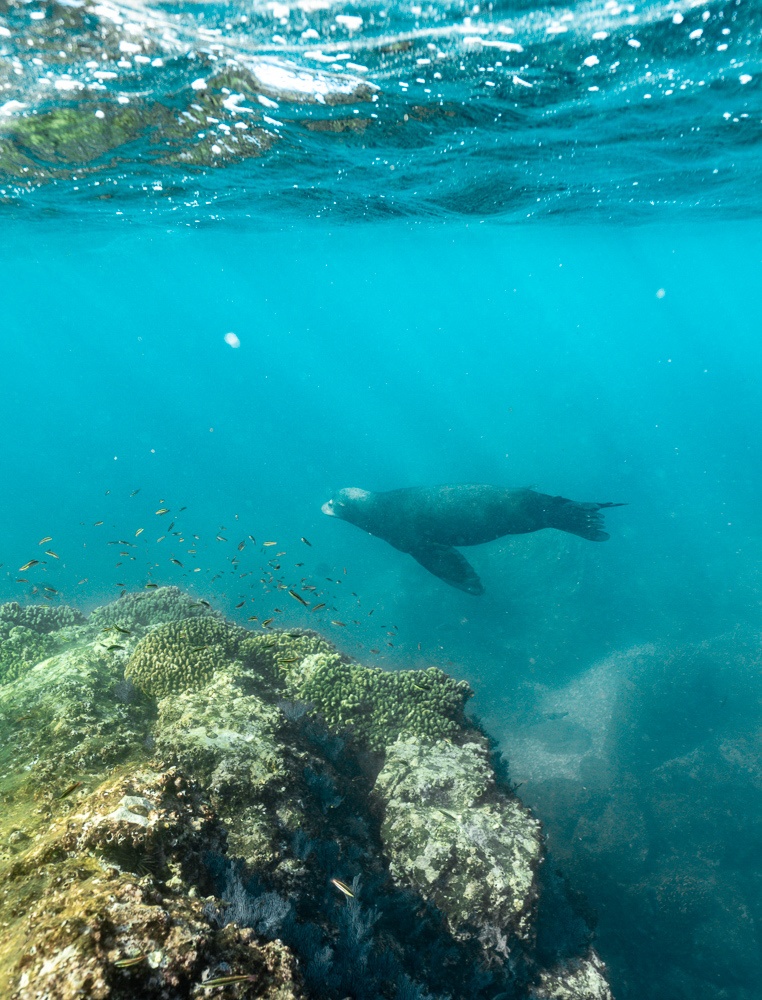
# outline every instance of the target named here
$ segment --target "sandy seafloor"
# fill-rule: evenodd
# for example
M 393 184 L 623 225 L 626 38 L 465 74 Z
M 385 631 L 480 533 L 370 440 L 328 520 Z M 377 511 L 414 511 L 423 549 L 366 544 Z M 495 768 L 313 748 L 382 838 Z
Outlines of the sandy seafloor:
M 0 600 L 36 600 L 48 584 L 47 597 L 87 609 L 150 581 L 189 588 L 239 622 L 277 615 L 278 623 L 319 625 L 345 652 L 388 667 L 436 664 L 474 685 L 474 710 L 501 742 L 521 795 L 546 825 L 549 848 L 598 916 L 598 943 L 618 998 L 755 998 L 762 912 L 758 850 L 760 735 L 760 417 L 760 228 L 752 222 L 591 227 L 534 221 L 522 227 L 473 222 L 334 225 L 323 219 L 283 227 L 141 224 L 103 216 L 92 226 L 56 218 L 5 224 L 0 381 L 3 482 L 0 507 Z M 320 506 L 339 486 L 385 489 L 452 481 L 528 486 L 582 500 L 627 502 L 606 514 L 611 540 L 601 545 L 553 532 L 498 541 L 468 553 L 487 587 L 480 599 L 449 588 L 384 543 L 321 515 Z M 284 575 L 311 580 L 329 607 L 315 615 L 267 591 L 260 571 L 270 554 L 235 548 L 247 535 L 276 542 Z M 169 518 L 198 539 L 193 557 L 165 531 Z M 47 534 L 58 557 L 19 573 Z

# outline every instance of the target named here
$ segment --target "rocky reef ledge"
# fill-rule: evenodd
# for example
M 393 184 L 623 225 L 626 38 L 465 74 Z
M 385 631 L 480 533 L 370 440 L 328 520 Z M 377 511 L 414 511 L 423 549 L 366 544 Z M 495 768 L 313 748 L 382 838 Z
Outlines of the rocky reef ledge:
M 591 931 L 545 854 L 540 824 L 515 796 L 489 738 L 463 711 L 471 689 L 437 669 L 389 671 L 359 665 L 315 632 L 242 629 L 178 589 L 126 595 L 85 617 L 69 607 L 4 605 L 0 614 L 0 995 L 18 1000 L 242 998 L 277 1000 L 611 1000 L 604 966 L 591 947 Z

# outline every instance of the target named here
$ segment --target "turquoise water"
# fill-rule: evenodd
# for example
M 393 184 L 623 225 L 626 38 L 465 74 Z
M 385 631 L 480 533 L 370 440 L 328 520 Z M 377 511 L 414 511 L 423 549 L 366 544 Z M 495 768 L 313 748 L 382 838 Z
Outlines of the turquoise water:
M 472 8 L 454 4 L 404 9 L 195 5 L 87 7 L 73 3 L 0 7 L 2 210 L 4 261 L 0 394 L 5 478 L 0 500 L 0 601 L 60 601 L 88 609 L 147 583 L 177 584 L 212 602 L 234 620 L 318 626 L 349 654 L 390 667 L 437 664 L 475 687 L 474 708 L 503 747 L 520 794 L 545 823 L 551 854 L 597 916 L 597 943 L 618 998 L 755 1000 L 762 910 L 758 856 L 760 731 L 760 347 L 760 9 L 751 3 Z M 605 516 L 611 540 L 599 546 L 554 531 L 505 539 L 467 551 L 487 590 L 481 598 L 455 591 L 382 542 L 321 514 L 320 505 L 344 485 L 378 490 L 451 481 L 533 487 L 579 500 L 627 502 Z M 155 106 L 179 113 L 213 92 L 230 106 L 202 106 L 205 137 L 172 134 L 173 162 L 162 161 L 168 125 Z M 273 580 L 313 586 L 313 613 L 274 588 Z M 236 120 L 260 131 L 255 159 L 232 144 Z M 294 100 L 293 66 L 310 68 L 309 96 Z M 41 30 L 69 18 L 54 44 Z M 334 122 L 337 131 L 310 131 L 315 120 Z M 64 107 L 87 120 L 50 118 Z M 365 18 L 351 31 L 336 15 Z M 115 132 L 90 131 L 112 116 Z

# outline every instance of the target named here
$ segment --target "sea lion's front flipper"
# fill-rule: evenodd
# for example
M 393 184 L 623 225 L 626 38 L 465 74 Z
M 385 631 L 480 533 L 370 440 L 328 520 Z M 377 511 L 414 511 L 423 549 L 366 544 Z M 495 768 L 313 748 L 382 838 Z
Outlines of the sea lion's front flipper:
M 450 585 L 473 595 L 481 595 L 484 591 L 484 587 L 474 569 L 462 554 L 452 547 L 436 543 L 426 543 L 409 552 L 427 570 Z

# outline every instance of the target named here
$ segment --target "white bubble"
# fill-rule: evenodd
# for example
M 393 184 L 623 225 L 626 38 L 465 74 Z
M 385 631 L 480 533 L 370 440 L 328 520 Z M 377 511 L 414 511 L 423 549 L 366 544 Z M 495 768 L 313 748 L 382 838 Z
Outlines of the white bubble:
M 224 335 L 224 340 L 230 347 L 235 348 L 240 348 L 240 341 L 237 335 L 233 332 L 229 332 Z
M 359 30 L 362 26 L 363 22 L 363 18 L 360 16 L 344 15 L 340 14 L 335 17 L 335 22 L 344 27 L 351 32 Z
M 660 299 L 664 298 L 666 293 L 664 288 L 659 288 L 656 292 L 656 296 L 659 300 Z

